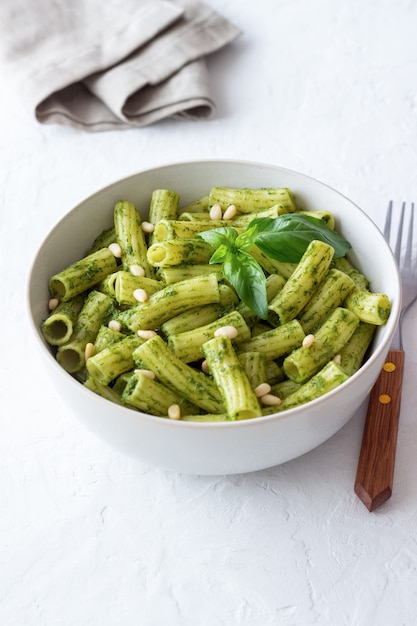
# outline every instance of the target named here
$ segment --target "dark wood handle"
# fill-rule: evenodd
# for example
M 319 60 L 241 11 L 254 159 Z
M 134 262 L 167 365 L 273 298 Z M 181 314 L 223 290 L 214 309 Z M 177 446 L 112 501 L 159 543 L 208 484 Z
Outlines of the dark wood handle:
M 369 510 L 373 511 L 389 498 L 392 493 L 395 460 L 404 366 L 404 352 L 400 350 L 390 350 L 382 370 L 371 392 L 360 452 L 354 489 L 356 494 Z

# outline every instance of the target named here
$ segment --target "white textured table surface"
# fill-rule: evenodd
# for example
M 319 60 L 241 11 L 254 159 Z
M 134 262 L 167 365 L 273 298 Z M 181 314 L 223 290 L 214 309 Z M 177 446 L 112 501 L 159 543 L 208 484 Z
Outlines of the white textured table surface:
M 410 626 L 415 623 L 417 592 L 417 406 L 416 306 L 408 317 L 406 369 L 393 498 L 370 514 L 352 491 L 363 424 L 362 411 L 329 441 L 302 457 L 266 471 L 230 477 L 198 477 L 173 474 L 122 455 L 90 434 L 67 409 L 45 378 L 25 317 L 24 292 L 27 270 L 38 245 L 56 221 L 76 203 L 108 183 L 151 166 L 195 158 L 238 158 L 268 162 L 307 173 L 342 191 L 381 224 L 388 200 L 417 200 L 417 4 L 409 0 L 297 0 L 268 0 L 246 1 L 207 0 L 245 33 L 235 44 L 210 58 L 210 68 L 218 111 L 215 119 L 198 123 L 170 121 L 144 129 L 91 135 L 57 126 L 38 126 L 8 84 L 0 84 L 1 320 L 0 541 L 0 625 L 7 626 L 123 626 L 195 625 Z

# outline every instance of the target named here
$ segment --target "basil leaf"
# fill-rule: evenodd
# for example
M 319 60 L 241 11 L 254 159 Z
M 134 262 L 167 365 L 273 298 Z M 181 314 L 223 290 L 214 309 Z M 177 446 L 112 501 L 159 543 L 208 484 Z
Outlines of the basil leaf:
M 209 264 L 213 264 L 222 263 L 226 260 L 230 252 L 230 249 L 228 245 L 222 244 L 221 244 L 213 254 L 209 260 Z
M 279 261 L 285 262 L 298 263 L 310 242 L 314 240 L 320 240 L 332 246 L 335 251 L 335 258 L 344 256 L 351 246 L 341 235 L 331 229 L 321 220 L 308 215 L 294 214 L 283 215 L 277 218 L 259 218 L 263 223 L 258 225 L 259 234 L 255 238 L 255 244 L 268 256 Z
M 207 243 L 209 243 L 213 248 L 217 248 L 221 245 L 224 245 L 228 247 L 234 244 L 238 234 L 237 230 L 235 228 L 227 227 L 221 227 L 223 228 L 213 229 L 199 233 L 196 237 L 203 239 Z
M 262 319 L 266 319 L 268 314 L 268 309 L 265 274 L 260 266 L 254 258 L 249 254 L 241 250 L 230 252 L 223 264 L 223 272 L 225 277 L 229 281 L 236 291 L 240 299 L 257 315 Z
M 236 238 L 235 245 L 241 250 L 247 251 L 253 247 L 256 238 L 260 231 L 261 224 L 265 218 L 257 218 L 249 223 L 245 231 Z

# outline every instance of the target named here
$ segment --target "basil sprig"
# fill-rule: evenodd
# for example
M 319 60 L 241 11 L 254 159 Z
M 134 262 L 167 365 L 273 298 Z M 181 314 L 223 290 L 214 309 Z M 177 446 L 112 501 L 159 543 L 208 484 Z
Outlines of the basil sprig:
M 320 240 L 334 247 L 334 258 L 343 257 L 351 246 L 343 237 L 328 227 L 323 220 L 299 213 L 291 213 L 275 218 L 255 218 L 240 236 L 236 229 L 231 227 L 224 227 L 199 233 L 199 237 L 216 249 L 209 262 L 213 264 L 221 263 L 224 276 L 235 289 L 240 299 L 261 319 L 267 319 L 268 307 L 266 289 L 266 278 L 262 268 L 248 251 L 255 245 L 270 258 L 283 262 L 298 263 L 312 240 Z

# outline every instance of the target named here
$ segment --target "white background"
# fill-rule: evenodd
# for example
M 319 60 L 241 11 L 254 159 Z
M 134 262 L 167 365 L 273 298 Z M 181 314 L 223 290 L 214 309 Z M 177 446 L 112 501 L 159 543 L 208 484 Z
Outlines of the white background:
M 352 492 L 363 425 L 362 411 L 329 441 L 304 456 L 280 466 L 253 474 L 214 478 L 178 475 L 127 457 L 98 440 L 68 411 L 45 376 L 31 337 L 25 313 L 25 284 L 30 263 L 45 234 L 71 207 L 101 187 L 137 171 L 172 161 L 208 158 L 238 158 L 272 163 L 309 174 L 346 194 L 381 226 L 388 201 L 417 200 L 417 4 L 411 0 L 206 0 L 244 32 L 238 41 L 210 58 L 209 64 L 217 116 L 208 122 L 167 121 L 145 129 L 89 134 L 57 126 L 39 126 L 11 85 L 0 82 L 1 330 L 0 507 L 0 623 L 4 626 L 218 626 L 236 624 L 255 626 L 410 626 L 415 623 L 417 595 L 417 533 L 416 306 L 408 316 L 406 369 L 393 498 L 371 514 Z

